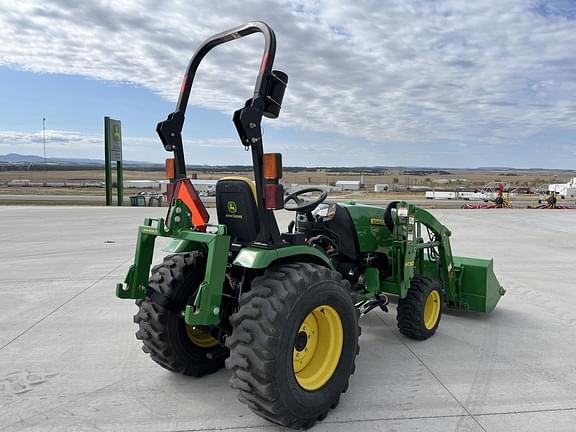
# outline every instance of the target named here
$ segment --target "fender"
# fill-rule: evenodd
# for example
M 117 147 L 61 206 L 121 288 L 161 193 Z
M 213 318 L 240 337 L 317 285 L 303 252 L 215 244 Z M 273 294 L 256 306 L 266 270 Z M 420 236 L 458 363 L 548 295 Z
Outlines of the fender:
M 336 270 L 328 257 L 320 251 L 310 246 L 296 245 L 298 246 L 290 246 L 274 249 L 268 249 L 252 247 L 243 248 L 234 259 L 233 264 L 241 267 L 255 269 L 263 269 L 268 267 L 273 263 L 280 260 L 283 261 L 289 260 L 290 261 L 309 262 L 319 264 L 329 268 L 334 271 Z
M 201 246 L 198 242 L 173 238 L 168 240 L 164 246 L 162 247 L 162 251 L 172 253 L 176 253 L 189 252 L 199 250 Z

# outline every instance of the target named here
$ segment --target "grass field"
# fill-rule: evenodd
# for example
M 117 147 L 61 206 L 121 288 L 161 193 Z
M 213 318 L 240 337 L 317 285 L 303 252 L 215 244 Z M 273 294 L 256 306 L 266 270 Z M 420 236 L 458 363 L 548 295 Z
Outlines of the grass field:
M 564 182 L 576 176 L 576 171 L 534 170 L 503 171 L 455 170 L 449 169 L 450 174 L 406 175 L 397 170 L 378 174 L 367 172 L 364 175 L 368 190 L 375 184 L 384 183 L 396 186 L 403 189 L 409 186 L 430 187 L 455 187 L 480 188 L 488 182 L 500 182 L 507 183 L 514 187 L 536 187 L 545 183 Z M 15 179 L 28 179 L 35 182 L 54 181 L 104 181 L 104 169 L 96 169 L 76 171 L 56 170 L 43 171 L 11 170 L 6 169 L 0 171 L 0 186 L 5 187 L 5 183 Z M 338 180 L 360 180 L 360 174 L 343 170 L 336 172 L 324 169 L 310 171 L 300 171 L 296 172 L 284 171 L 283 180 L 287 183 L 310 184 L 333 184 Z M 124 180 L 151 179 L 165 179 L 164 171 L 148 171 L 124 170 Z M 216 179 L 229 175 L 237 175 L 238 173 L 219 169 L 214 171 L 208 170 L 197 173 L 199 179 Z
M 334 194 L 335 199 L 347 199 L 385 201 L 394 199 L 425 200 L 425 190 L 479 190 L 488 183 L 499 182 L 509 184 L 511 189 L 521 187 L 534 189 L 547 183 L 563 183 L 576 176 L 576 171 L 532 170 L 494 170 L 490 171 L 470 170 L 450 170 L 446 173 L 427 173 L 423 175 L 406 174 L 398 170 L 360 173 L 347 171 L 343 169 L 337 172 L 332 169 L 320 169 L 293 172 L 285 170 L 283 180 L 286 184 L 334 184 L 339 180 L 360 180 L 360 175 L 364 176 L 366 187 L 365 191 Z M 103 169 L 30 171 L 4 169 L 0 174 L 0 194 L 22 196 L 17 202 L 22 204 L 27 202 L 26 196 L 52 195 L 105 197 L 105 188 L 91 187 L 8 187 L 8 182 L 16 179 L 37 182 L 52 182 L 105 181 Z M 150 171 L 124 170 L 124 180 L 158 180 L 166 178 L 163 171 Z M 238 175 L 239 173 L 221 169 L 207 170 L 195 173 L 199 179 L 218 179 L 225 176 Z M 519 195 L 514 201 L 521 201 L 523 207 L 535 201 L 537 197 L 533 195 Z M 389 184 L 393 192 L 383 193 L 374 193 L 374 184 Z M 455 202 L 445 202 L 445 204 L 436 201 L 427 205 L 437 207 L 455 207 Z M 137 193 L 139 189 L 125 189 L 125 197 Z M 239 175 L 251 176 L 249 172 Z M 53 204 L 61 202 L 53 199 Z M 70 200 L 62 201 L 70 204 Z

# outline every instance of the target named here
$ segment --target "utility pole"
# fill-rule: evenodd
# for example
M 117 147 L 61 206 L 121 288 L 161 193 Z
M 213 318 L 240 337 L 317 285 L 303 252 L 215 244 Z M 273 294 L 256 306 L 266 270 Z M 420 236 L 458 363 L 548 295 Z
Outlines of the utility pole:
M 45 183 L 47 183 L 47 166 L 46 147 L 45 127 L 46 118 L 44 116 L 43 121 L 43 141 L 44 161 L 45 179 Z

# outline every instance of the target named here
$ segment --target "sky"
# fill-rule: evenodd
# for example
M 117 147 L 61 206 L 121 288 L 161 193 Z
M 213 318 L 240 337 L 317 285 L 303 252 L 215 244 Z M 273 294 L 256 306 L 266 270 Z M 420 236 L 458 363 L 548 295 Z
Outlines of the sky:
M 42 119 L 46 117 L 46 150 L 48 157 L 103 159 L 103 116 L 122 120 L 124 160 L 160 162 L 168 156 L 155 134 L 155 125 L 175 109 L 181 78 L 194 49 L 208 36 L 256 19 L 269 23 L 277 35 L 277 52 L 274 67 L 290 75 L 280 118 L 263 120 L 265 151 L 282 151 L 285 166 L 409 166 L 471 168 L 486 166 L 533 167 L 576 169 L 576 0 L 330 0 L 156 1 L 0 0 L 0 153 L 43 154 Z M 183 134 L 187 164 L 251 164 L 250 156 L 239 143 L 231 116 L 251 95 L 263 47 L 262 35 L 256 34 L 215 48 L 200 66 L 192 91 Z

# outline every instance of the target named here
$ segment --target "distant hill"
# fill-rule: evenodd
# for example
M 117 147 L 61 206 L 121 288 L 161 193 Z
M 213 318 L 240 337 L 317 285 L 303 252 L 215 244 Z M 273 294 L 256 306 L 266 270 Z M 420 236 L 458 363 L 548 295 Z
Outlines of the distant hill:
M 399 172 L 406 175 L 426 175 L 441 174 L 446 175 L 453 171 L 503 172 L 512 171 L 524 172 L 539 171 L 572 172 L 574 170 L 536 168 L 520 169 L 509 167 L 489 167 L 467 168 L 405 166 L 367 166 L 345 167 L 315 167 L 285 166 L 284 171 L 289 172 L 298 172 L 302 171 L 311 172 L 320 170 L 329 173 L 369 174 L 379 175 L 390 174 L 390 171 Z M 47 170 L 61 170 L 70 169 L 74 170 L 103 168 L 104 160 L 81 158 L 47 158 Z M 0 155 L 0 165 L 12 169 L 44 169 L 44 158 L 36 155 L 25 155 L 14 153 Z M 214 165 L 196 164 L 187 166 L 187 168 L 201 172 L 213 171 L 248 172 L 252 170 L 252 165 Z M 125 168 L 134 170 L 138 169 L 148 171 L 164 170 L 164 163 L 156 163 L 140 161 L 128 161 L 123 161 Z
M 43 163 L 44 159 L 42 157 L 33 155 L 24 155 L 13 153 L 4 155 L 0 155 L 0 162 L 9 163 Z

